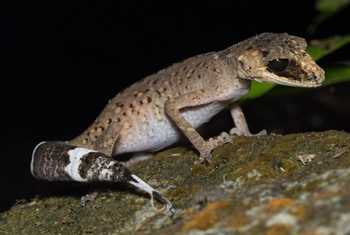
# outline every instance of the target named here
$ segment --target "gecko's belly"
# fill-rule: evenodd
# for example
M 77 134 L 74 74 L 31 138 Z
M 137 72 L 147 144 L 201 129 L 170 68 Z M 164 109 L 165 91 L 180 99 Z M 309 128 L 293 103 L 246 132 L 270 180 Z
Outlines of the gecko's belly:
M 134 152 L 146 152 L 144 151 L 153 152 L 159 150 L 175 143 L 183 136 L 174 123 L 172 123 L 168 117 L 164 116 L 160 119 L 153 114 L 148 115 L 147 121 L 140 123 L 134 123 L 128 131 L 126 135 L 121 135 L 114 153 L 115 154 Z M 225 105 L 222 103 L 215 103 L 204 106 L 188 109 L 182 112 L 183 117 L 194 127 L 196 128 L 210 120 L 217 113 L 224 109 Z

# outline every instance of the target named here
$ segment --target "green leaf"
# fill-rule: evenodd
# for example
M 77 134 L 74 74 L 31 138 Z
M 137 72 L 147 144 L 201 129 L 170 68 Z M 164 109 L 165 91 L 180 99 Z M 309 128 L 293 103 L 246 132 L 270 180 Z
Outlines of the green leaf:
M 319 12 L 325 14 L 323 13 L 333 14 L 335 13 L 346 6 L 346 5 L 350 3 L 350 1 L 348 0 L 317 0 L 316 3 L 316 8 Z
M 335 67 L 331 67 L 326 69 L 326 79 L 323 85 L 326 86 L 332 84 L 343 82 L 350 82 L 350 66 L 339 66 Z
M 249 99 L 253 99 L 259 97 L 263 95 L 273 88 L 275 85 L 276 84 L 268 83 L 260 83 L 253 81 L 251 85 L 251 87 L 249 93 L 245 96 L 240 99 L 242 100 Z
M 344 46 L 349 43 L 350 43 L 350 35 L 346 35 L 344 36 L 335 36 L 328 38 L 320 40 L 311 40 L 307 49 L 307 52 L 311 55 L 313 59 L 318 60 L 327 55 Z

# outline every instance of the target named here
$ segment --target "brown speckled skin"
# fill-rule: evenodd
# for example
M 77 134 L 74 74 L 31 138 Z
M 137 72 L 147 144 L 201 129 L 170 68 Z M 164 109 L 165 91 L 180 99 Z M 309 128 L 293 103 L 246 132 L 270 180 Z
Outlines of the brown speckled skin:
M 271 82 L 284 85 L 302 87 L 319 87 L 324 79 L 324 72 L 311 58 L 305 51 L 306 43 L 304 39 L 286 34 L 264 33 L 241 42 L 221 51 L 198 55 L 171 66 L 145 78 L 116 95 L 108 104 L 93 124 L 79 136 L 71 141 L 71 144 L 91 148 L 109 155 L 115 155 L 128 152 L 153 152 L 177 142 L 183 133 L 199 152 L 202 159 L 210 159 L 210 153 L 216 146 L 223 143 L 223 139 L 215 138 L 205 141 L 198 133 L 195 128 L 208 121 L 216 114 L 248 92 L 251 80 Z M 238 105 L 233 105 L 231 111 L 236 127 L 234 132 L 246 135 L 250 134 L 242 112 Z M 276 74 L 267 69 L 268 62 L 277 59 L 288 59 L 290 63 L 287 75 Z

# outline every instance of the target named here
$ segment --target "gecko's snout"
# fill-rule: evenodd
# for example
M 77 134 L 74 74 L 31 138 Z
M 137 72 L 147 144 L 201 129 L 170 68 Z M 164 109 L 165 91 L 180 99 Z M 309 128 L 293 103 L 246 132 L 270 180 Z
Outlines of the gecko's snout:
M 307 79 L 310 81 L 313 81 L 318 84 L 321 85 L 321 82 L 319 82 L 323 80 L 323 79 L 319 77 L 314 74 L 310 75 Z
M 322 84 L 322 83 L 325 79 L 325 74 L 324 70 L 322 70 L 321 68 L 316 71 L 311 71 L 313 72 L 309 73 L 305 80 L 307 80 L 309 82 L 313 83 L 315 87 L 323 85 Z

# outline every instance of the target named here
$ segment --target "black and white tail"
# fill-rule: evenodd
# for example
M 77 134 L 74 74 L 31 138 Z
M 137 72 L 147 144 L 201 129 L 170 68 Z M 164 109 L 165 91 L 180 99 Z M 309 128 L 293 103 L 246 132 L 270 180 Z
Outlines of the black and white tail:
M 153 206 L 153 198 L 166 205 L 166 210 L 173 213 L 173 207 L 170 201 L 165 198 L 148 184 L 138 177 L 130 172 L 123 164 L 100 152 L 80 147 L 73 146 L 63 142 L 41 142 L 33 149 L 31 164 L 31 172 L 34 178 L 51 181 L 76 181 L 85 183 L 96 182 L 112 182 L 125 183 L 131 185 L 135 188 L 144 192 L 150 195 L 152 204 Z

